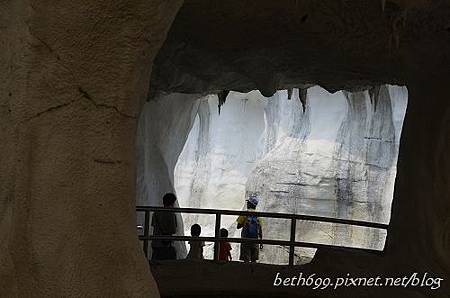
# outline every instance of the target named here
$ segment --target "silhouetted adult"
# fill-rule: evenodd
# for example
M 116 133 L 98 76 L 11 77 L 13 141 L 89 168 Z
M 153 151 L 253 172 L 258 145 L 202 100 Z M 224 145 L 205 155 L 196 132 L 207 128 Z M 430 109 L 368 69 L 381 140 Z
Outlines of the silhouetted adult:
M 177 231 L 177 223 L 175 214 L 171 211 L 156 211 L 153 215 L 151 224 L 153 227 L 153 235 L 158 236 L 162 235 L 167 236 L 175 234 Z M 152 260 L 165 260 L 176 259 L 176 251 L 173 245 L 173 241 L 169 240 L 152 240 Z M 163 204 L 165 208 L 173 208 L 174 204 L 177 199 L 174 193 L 166 193 L 163 197 Z

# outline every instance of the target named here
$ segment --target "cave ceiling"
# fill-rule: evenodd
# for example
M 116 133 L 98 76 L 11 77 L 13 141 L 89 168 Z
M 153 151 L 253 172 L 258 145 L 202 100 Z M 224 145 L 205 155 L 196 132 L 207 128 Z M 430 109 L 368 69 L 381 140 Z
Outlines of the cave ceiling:
M 367 89 L 384 83 L 407 84 L 411 75 L 427 68 L 435 72 L 446 72 L 450 67 L 450 1 L 375 1 L 371 0 L 283 1 L 220 1 L 186 0 L 175 20 L 164 44 L 155 60 L 150 87 L 151 92 L 217 93 L 229 90 L 244 92 L 257 89 L 265 96 L 271 96 L 277 89 L 302 88 L 318 84 L 330 91 Z

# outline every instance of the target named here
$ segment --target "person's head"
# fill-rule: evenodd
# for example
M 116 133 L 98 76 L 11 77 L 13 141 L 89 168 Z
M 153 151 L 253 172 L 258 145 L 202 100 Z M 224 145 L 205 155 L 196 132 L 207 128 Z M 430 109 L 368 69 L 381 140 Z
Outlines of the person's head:
M 201 226 L 199 224 L 195 224 L 191 226 L 191 236 L 200 236 L 201 232 Z
M 250 209 L 256 209 L 256 207 L 258 204 L 259 200 L 257 196 L 255 195 L 251 195 L 247 200 L 247 208 Z
M 251 202 L 247 201 L 247 209 L 256 209 L 256 205 L 252 204 Z
M 220 237 L 226 238 L 227 236 L 228 238 L 228 230 L 224 228 L 220 229 Z
M 175 195 L 176 194 L 170 193 L 166 193 L 163 197 L 163 203 L 164 207 L 172 207 L 177 199 Z

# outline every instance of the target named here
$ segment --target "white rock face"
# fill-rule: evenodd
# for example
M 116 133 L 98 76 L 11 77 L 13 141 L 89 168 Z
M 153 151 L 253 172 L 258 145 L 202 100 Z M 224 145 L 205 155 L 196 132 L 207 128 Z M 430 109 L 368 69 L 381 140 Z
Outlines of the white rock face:
M 174 171 L 175 165 L 182 150 L 193 124 L 199 106 L 198 95 L 172 94 L 165 96 L 161 96 L 152 101 L 146 103 L 140 116 L 138 125 L 136 141 L 137 154 L 136 175 L 137 180 L 136 191 L 136 204 L 148 206 L 162 206 L 162 198 L 165 193 L 170 192 L 174 192 Z M 186 254 L 186 247 L 184 243 L 180 242 L 176 242 L 177 258 L 184 258 Z M 178 215 L 178 225 L 179 229 L 177 235 L 184 235 L 184 230 L 182 218 Z M 139 225 L 143 225 L 144 221 L 144 215 L 139 212 L 137 220 Z M 149 244 L 149 255 L 151 255 L 151 248 Z
M 405 87 L 383 86 L 372 92 L 339 92 L 332 94 L 319 87 L 308 88 L 305 113 L 295 88 L 291 101 L 287 99 L 287 91 L 280 91 L 270 98 L 265 98 L 256 91 L 245 94 L 231 92 L 219 116 L 217 106 L 218 100 L 215 95 L 201 99 L 195 122 L 176 165 L 174 183 L 181 206 L 223 209 L 243 209 L 246 193 L 257 192 L 263 198 L 257 210 L 266 211 L 317 215 L 388 223 L 389 219 L 400 133 L 407 102 L 407 91 Z M 384 246 L 385 231 L 339 225 L 299 222 L 296 236 L 298 240 L 380 249 Z M 276 219 L 265 219 L 264 230 L 265 237 L 272 239 L 289 239 L 289 222 Z M 262 262 L 287 263 L 287 248 L 266 245 L 260 256 Z M 202 235 L 213 235 L 214 218 L 210 216 L 183 215 L 186 232 L 193 223 L 198 223 L 203 227 Z M 227 227 L 231 236 L 240 237 L 235 227 L 235 217 L 224 217 L 221 225 Z M 314 250 L 298 249 L 298 262 L 303 262 L 313 255 Z M 238 257 L 238 245 L 233 245 L 233 259 Z

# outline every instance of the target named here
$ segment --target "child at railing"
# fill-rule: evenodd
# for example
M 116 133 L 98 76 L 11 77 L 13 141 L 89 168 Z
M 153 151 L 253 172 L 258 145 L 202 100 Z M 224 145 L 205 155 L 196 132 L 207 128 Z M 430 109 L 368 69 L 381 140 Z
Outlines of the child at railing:
M 232 259 L 230 251 L 232 250 L 230 243 L 224 240 L 221 240 L 219 246 L 219 260 L 222 261 L 231 261 Z M 220 231 L 220 237 L 225 238 L 229 237 L 228 236 L 228 230 L 224 228 L 223 227 Z
M 186 258 L 189 259 L 204 259 L 203 254 L 203 246 L 206 246 L 205 245 L 204 241 L 202 241 L 193 239 L 188 242 L 190 246 L 190 250 Z M 196 224 L 195 224 L 191 226 L 191 236 L 195 237 L 199 237 L 201 233 L 201 229 L 200 225 Z

